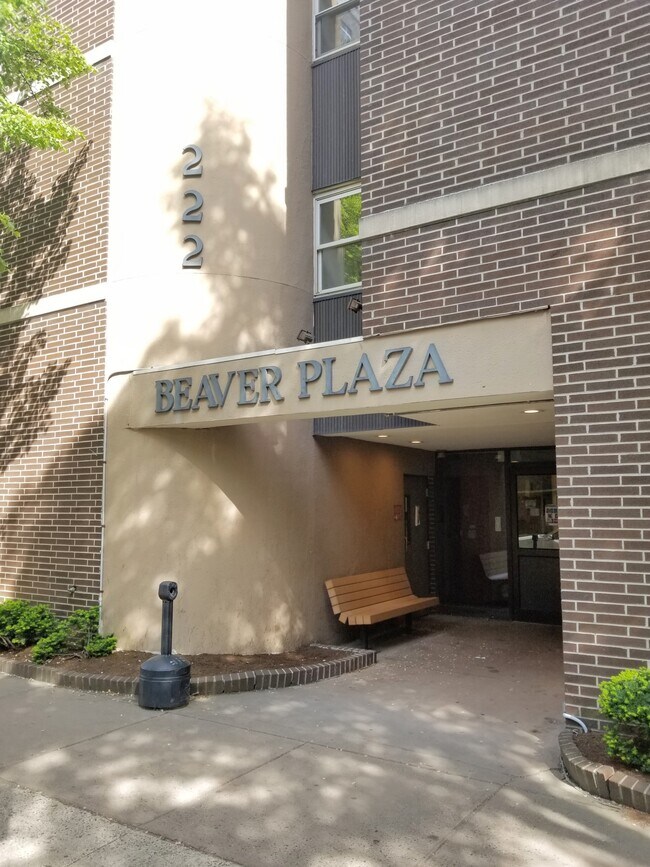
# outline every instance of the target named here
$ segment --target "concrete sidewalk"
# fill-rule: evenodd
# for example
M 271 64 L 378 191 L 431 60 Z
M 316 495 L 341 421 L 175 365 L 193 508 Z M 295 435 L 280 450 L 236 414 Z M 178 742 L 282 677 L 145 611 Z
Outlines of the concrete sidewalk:
M 563 726 L 560 634 L 552 627 L 431 616 L 426 633 L 381 643 L 378 666 L 306 687 L 196 699 L 185 709 L 168 713 L 145 711 L 128 699 L 68 691 L 4 676 L 0 677 L 1 740 L 0 745 L 0 864 L 38 867 L 76 864 L 109 867 L 243 864 L 258 867 L 403 867 L 407 865 L 566 865 L 572 867 L 636 867 L 650 862 L 650 822 L 648 816 L 595 800 L 562 780 L 556 736 Z

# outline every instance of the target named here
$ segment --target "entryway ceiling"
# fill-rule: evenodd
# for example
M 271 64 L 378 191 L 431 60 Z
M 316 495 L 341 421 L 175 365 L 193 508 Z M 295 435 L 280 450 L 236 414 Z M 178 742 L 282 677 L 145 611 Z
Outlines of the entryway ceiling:
M 402 416 L 423 422 L 429 425 L 403 429 L 378 430 L 343 434 L 348 437 L 374 442 L 437 451 L 538 446 L 554 445 L 554 411 L 553 402 L 549 400 L 529 403 L 506 403 L 494 405 L 433 410 L 428 410 Z

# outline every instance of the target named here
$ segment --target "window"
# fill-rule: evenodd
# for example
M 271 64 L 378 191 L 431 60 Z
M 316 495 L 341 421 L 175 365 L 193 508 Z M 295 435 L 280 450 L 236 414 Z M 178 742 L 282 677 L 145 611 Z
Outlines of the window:
M 315 220 L 316 234 L 316 293 L 322 293 L 357 288 L 361 285 L 361 243 L 359 239 L 359 222 L 361 211 L 361 192 L 357 189 L 350 189 L 319 197 L 315 200 L 316 210 Z
M 315 32 L 314 36 L 315 56 L 317 58 L 359 42 L 360 34 L 359 0 L 314 0 L 315 20 Z

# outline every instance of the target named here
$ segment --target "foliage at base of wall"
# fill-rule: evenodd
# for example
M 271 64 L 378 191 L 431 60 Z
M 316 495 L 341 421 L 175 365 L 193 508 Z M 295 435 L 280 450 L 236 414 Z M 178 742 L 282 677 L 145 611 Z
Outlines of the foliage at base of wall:
M 47 606 L 42 604 L 33 604 L 20 600 L 9 600 L 0 604 L 0 647 L 15 650 L 33 645 L 32 658 L 34 662 L 41 663 L 58 655 L 77 654 L 88 657 L 104 656 L 114 652 L 117 641 L 114 635 L 99 635 L 99 608 L 80 609 L 63 619 L 57 619 Z
M 610 756 L 618 759 L 630 767 L 638 769 L 645 773 L 650 773 L 650 669 L 645 667 L 637 669 L 626 669 L 602 683 L 600 687 L 599 707 L 613 722 L 604 733 L 603 738 Z

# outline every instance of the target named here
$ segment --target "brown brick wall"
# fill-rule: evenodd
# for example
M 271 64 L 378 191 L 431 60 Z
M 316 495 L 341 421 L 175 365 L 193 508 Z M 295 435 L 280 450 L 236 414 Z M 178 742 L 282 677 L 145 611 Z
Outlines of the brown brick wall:
M 398 234 L 367 243 L 364 253 L 364 328 L 368 335 L 551 306 L 552 323 L 563 609 L 568 710 L 589 719 L 596 718 L 597 687 L 600 680 L 618 670 L 650 662 L 650 326 L 650 256 L 648 252 L 650 173 L 624 179 L 617 185 L 605 184 Z
M 650 172 L 373 239 L 363 245 L 364 334 L 387 333 L 551 306 L 567 711 L 595 720 L 598 683 L 613 672 L 650 661 L 650 298 Z M 645 44 L 650 8 L 644 1 L 562 2 L 369 0 L 362 6 L 362 165 L 364 210 L 366 214 L 650 141 L 650 55 Z
M 85 52 L 113 38 L 114 14 L 114 0 L 52 0 L 48 5 L 51 16 L 66 27 L 70 28 L 74 42 L 81 50 Z
M 567 710 L 592 719 L 600 680 L 623 668 L 639 666 L 650 662 L 650 292 L 647 286 L 575 298 L 553 313 L 554 384 L 556 411 L 556 438 L 561 538 L 561 561 Z
M 0 327 L 0 363 L 2 398 L 0 406 L 0 598 L 16 597 L 52 603 L 60 614 L 98 601 L 99 582 L 103 445 L 104 353 L 105 305 L 98 303 Z M 72 584 L 78 588 L 73 595 L 67 591 Z
M 598 298 L 603 290 L 612 297 L 635 287 L 642 292 L 650 276 L 648 212 L 650 199 L 650 172 L 619 181 L 616 185 L 606 183 L 522 204 L 518 204 L 432 226 L 427 226 L 367 242 L 363 252 L 364 334 L 382 333 L 501 313 L 518 312 L 550 304 L 581 303 L 594 293 Z
M 106 277 L 110 128 L 110 103 L 112 76 L 112 62 L 108 60 L 98 65 L 96 74 L 79 79 L 61 94 L 60 105 L 70 113 L 72 121 L 86 134 L 86 141 L 74 143 L 67 150 L 56 152 L 20 152 L 8 155 L 0 162 L 0 209 L 9 213 L 21 232 L 20 240 L 3 243 L 3 248 L 12 268 L 10 273 L 0 277 L 0 307 L 35 301 L 40 297 L 103 281 Z
M 473 0 L 366 0 L 362 4 L 361 66 L 362 162 L 364 213 L 378 212 L 410 202 L 460 190 L 650 140 L 650 54 L 647 49 L 650 6 L 645 0 L 492 0 L 480 3 Z
M 4 325 L 0 325 L 0 596 L 51 602 L 59 613 L 98 602 L 101 531 L 105 316 L 102 302 Z M 23 152 L 6 155 L 0 165 L 0 208 L 12 216 L 22 233 L 19 241 L 3 245 L 13 270 L 0 279 L 0 307 L 34 304 L 41 298 L 105 281 L 106 277 L 112 62 L 109 58 L 96 65 L 96 74 L 83 77 L 55 97 L 87 138 L 59 152 Z M 57 0 L 49 5 L 52 16 L 71 28 L 76 44 L 85 52 L 113 36 L 113 0 Z

